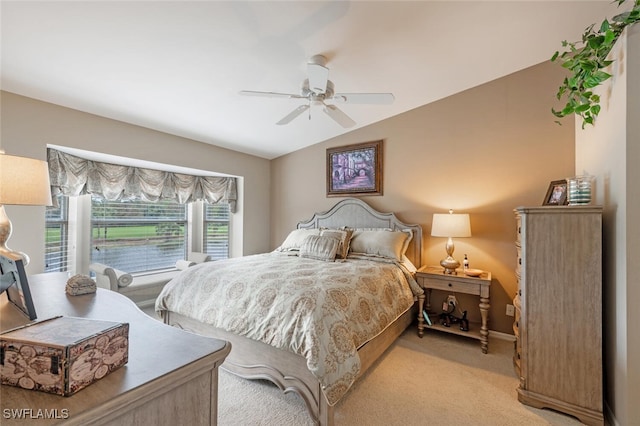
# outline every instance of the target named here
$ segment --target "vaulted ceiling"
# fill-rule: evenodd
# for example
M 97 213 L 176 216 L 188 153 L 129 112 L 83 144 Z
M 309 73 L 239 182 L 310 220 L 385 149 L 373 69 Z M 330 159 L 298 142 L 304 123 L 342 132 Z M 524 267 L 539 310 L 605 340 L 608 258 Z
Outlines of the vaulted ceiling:
M 585 27 L 619 11 L 609 0 L 603 1 L 257 1 L 1 1 L 1 90 L 267 158 L 274 158 L 435 101 L 549 59 L 564 39 L 577 40 Z M 239 96 L 238 91 L 249 90 L 297 93 L 307 74 L 306 62 L 315 54 L 324 54 L 336 92 L 392 92 L 396 100 L 390 105 L 335 104 L 358 124 L 346 130 L 315 106 L 283 127 L 275 123 L 306 101 L 295 99 Z

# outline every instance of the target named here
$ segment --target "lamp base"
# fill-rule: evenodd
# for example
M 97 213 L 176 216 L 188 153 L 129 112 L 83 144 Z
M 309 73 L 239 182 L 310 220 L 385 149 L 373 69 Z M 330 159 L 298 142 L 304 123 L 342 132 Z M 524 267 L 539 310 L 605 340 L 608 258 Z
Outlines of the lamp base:
M 13 260 L 22 259 L 24 266 L 28 265 L 30 259 L 25 253 L 12 250 L 5 244 L 11 235 L 12 231 L 12 225 L 7 215 L 3 205 L 0 205 L 0 254 Z
M 444 273 L 447 274 L 457 274 L 456 269 L 460 266 L 460 262 L 450 256 L 448 256 L 448 257 L 440 261 L 440 265 L 444 268 Z

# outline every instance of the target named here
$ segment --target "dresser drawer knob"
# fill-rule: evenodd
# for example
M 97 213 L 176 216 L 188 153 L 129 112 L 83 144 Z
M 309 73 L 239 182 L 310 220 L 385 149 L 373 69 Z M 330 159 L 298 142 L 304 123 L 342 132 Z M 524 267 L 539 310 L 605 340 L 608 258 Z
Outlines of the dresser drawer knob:
M 448 286 L 451 287 L 452 287 L 452 283 L 448 283 Z

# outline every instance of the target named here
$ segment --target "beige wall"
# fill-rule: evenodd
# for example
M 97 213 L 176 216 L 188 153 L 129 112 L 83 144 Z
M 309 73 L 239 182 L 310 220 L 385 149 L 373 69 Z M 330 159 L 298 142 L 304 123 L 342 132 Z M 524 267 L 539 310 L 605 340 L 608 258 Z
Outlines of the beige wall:
M 444 239 L 429 237 L 433 213 L 446 212 L 449 208 L 471 214 L 472 237 L 455 241 L 457 258 L 467 253 L 472 267 L 490 270 L 493 274 L 491 296 L 490 329 L 512 334 L 513 317 L 506 317 L 505 310 L 515 294 L 515 226 L 513 208 L 519 205 L 541 205 L 550 181 L 572 176 L 574 168 L 574 136 L 573 119 L 568 119 L 563 126 L 556 125 L 550 111 L 557 88 L 563 77 L 562 70 L 556 64 L 544 63 L 525 70 L 325 142 L 272 160 L 272 248 L 277 246 L 298 221 L 309 218 L 314 212 L 329 209 L 339 199 L 326 197 L 325 176 L 326 148 L 376 140 L 384 140 L 384 195 L 363 198 L 378 210 L 395 212 L 402 221 L 421 224 L 424 231 L 423 263 L 436 264 L 445 256 Z M 476 307 L 477 299 L 459 297 L 474 319 L 480 319 Z
M 269 212 L 270 164 L 267 160 L 210 145 L 89 114 L 5 92 L 0 92 L 1 118 L 0 148 L 8 154 L 42 159 L 46 159 L 46 145 L 51 144 L 160 163 L 223 173 L 241 177 L 243 182 L 239 192 L 242 197 L 238 205 L 238 215 L 242 229 L 241 238 L 236 242 L 235 253 L 250 254 L 269 250 Z M 13 234 L 8 245 L 13 249 L 27 252 L 33 260 L 27 272 L 36 273 L 43 271 L 44 253 L 44 208 L 34 207 L 7 206 L 6 210 L 13 223 Z
M 563 127 L 554 124 L 549 108 L 562 75 L 557 66 L 545 63 L 334 139 L 270 161 L 19 96 L 2 91 L 2 129 L 0 147 L 10 154 L 44 159 L 46 144 L 53 144 L 164 163 L 244 176 L 243 229 L 243 253 L 248 254 L 270 250 L 278 245 L 297 222 L 332 206 L 338 199 L 325 197 L 325 148 L 373 140 L 384 139 L 384 196 L 364 198 L 374 207 L 383 211 L 395 211 L 403 221 L 422 224 L 425 232 L 423 263 L 436 264 L 444 255 L 444 239 L 429 237 L 432 214 L 450 209 L 471 214 L 473 238 L 456 240 L 456 255 L 468 254 L 472 267 L 491 270 L 493 274 L 491 328 L 510 334 L 512 318 L 505 315 L 505 305 L 510 303 L 515 291 L 515 233 L 512 209 L 519 205 L 540 205 L 549 181 L 572 175 L 574 161 L 573 124 L 568 120 Z M 36 273 L 42 269 L 43 248 L 43 209 L 9 206 L 8 212 L 15 225 L 10 247 L 30 253 L 34 259 L 29 272 Z M 471 320 L 476 319 L 475 300 L 461 296 L 463 305 L 470 307 Z
M 638 306 L 640 299 L 640 272 L 635 261 L 640 255 L 640 226 L 637 220 L 640 215 L 640 169 L 636 166 L 640 154 L 640 59 L 640 26 L 636 26 L 617 45 L 614 54 L 613 79 L 599 89 L 602 99 L 602 109 L 595 126 L 580 130 L 580 123 L 576 122 L 576 173 L 586 172 L 596 176 L 596 202 L 604 206 L 603 226 L 604 242 L 604 275 L 605 397 L 609 417 L 614 425 L 635 425 L 640 420 L 640 406 L 632 401 L 640 401 L 640 335 L 638 328 L 640 317 Z

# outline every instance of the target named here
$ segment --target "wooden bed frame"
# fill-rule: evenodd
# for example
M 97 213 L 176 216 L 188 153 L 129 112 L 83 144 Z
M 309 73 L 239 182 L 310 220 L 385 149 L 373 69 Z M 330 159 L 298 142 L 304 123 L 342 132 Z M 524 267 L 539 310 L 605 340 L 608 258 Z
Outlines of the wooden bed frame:
M 296 392 L 302 397 L 314 422 L 323 426 L 333 425 L 333 407 L 328 404 L 323 394 L 317 378 L 308 370 L 305 358 L 288 351 L 281 350 L 261 342 L 233 334 L 170 311 L 161 311 L 165 323 L 177 327 L 202 335 L 218 338 L 231 342 L 232 349 L 221 368 L 246 379 L 265 379 L 274 383 L 284 392 Z M 349 198 L 339 202 L 327 212 L 317 213 L 308 221 L 298 223 L 298 228 L 338 228 L 344 226 L 355 228 L 386 228 L 394 230 L 411 229 L 414 234 L 406 255 L 418 269 L 421 265 L 422 228 L 418 225 L 411 225 L 400 222 L 393 213 L 379 213 L 359 199 Z M 410 309 L 375 338 L 358 349 L 361 362 L 360 376 L 371 366 L 411 323 L 416 314 L 416 309 Z

